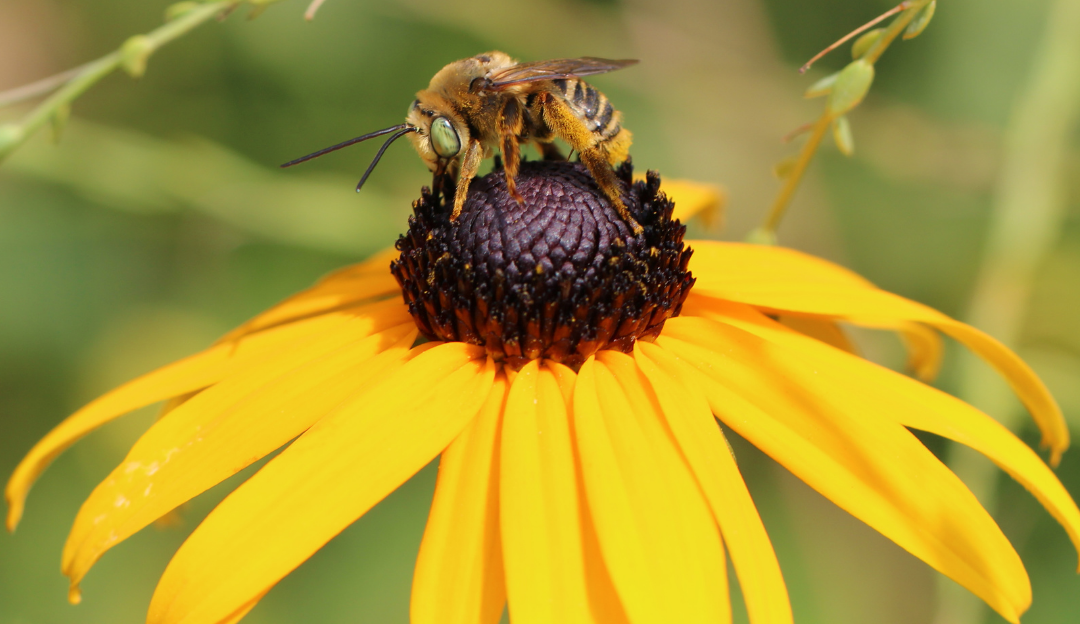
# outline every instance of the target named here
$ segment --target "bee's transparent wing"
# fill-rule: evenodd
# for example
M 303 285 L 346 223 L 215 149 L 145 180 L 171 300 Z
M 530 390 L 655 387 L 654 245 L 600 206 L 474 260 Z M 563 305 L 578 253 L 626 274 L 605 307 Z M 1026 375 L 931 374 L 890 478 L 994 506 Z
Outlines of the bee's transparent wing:
M 563 79 L 607 73 L 638 63 L 636 59 L 614 60 L 590 57 L 571 59 L 556 59 L 518 64 L 500 71 L 488 77 L 489 82 L 486 88 L 490 90 L 498 90 L 514 85 L 534 81 Z

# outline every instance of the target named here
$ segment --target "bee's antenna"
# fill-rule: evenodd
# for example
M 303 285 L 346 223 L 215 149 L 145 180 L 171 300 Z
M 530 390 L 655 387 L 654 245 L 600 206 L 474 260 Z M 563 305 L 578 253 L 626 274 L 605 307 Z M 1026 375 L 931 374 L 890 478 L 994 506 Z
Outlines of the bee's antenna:
M 304 156 L 281 165 L 283 169 L 318 157 L 323 155 L 366 140 L 405 129 L 409 132 L 415 131 L 415 127 L 408 124 L 401 124 L 363 135 Z
M 408 124 L 403 124 L 395 128 L 384 131 L 379 131 L 380 134 L 384 134 L 390 130 L 399 130 L 387 140 L 378 151 L 370 165 L 361 178 L 356 188 L 358 193 L 391 143 L 406 134 L 418 131 L 418 127 Z M 378 136 L 373 133 L 373 136 Z

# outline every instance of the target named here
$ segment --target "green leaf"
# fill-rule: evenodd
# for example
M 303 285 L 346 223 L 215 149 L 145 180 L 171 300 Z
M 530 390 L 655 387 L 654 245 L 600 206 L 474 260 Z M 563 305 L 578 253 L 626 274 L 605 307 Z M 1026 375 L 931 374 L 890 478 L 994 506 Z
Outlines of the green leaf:
M 841 116 L 834 121 L 832 127 L 834 140 L 840 152 L 846 156 L 851 157 L 854 153 L 854 148 L 853 137 L 849 121 L 846 116 Z
M 804 93 L 804 97 L 809 99 L 828 95 L 839 76 L 839 71 L 817 81 Z
M 864 56 L 873 44 L 877 42 L 885 31 L 885 28 L 877 28 L 869 31 L 860 36 L 853 45 L 851 50 L 853 59 L 858 59 Z
M 830 93 L 827 105 L 829 113 L 835 117 L 842 116 L 854 108 L 863 100 L 873 81 L 875 74 L 874 65 L 863 59 L 859 59 L 846 66 L 840 73 Z
M 909 24 L 902 35 L 902 39 L 907 40 L 915 38 L 923 32 L 930 22 L 933 17 L 936 10 L 936 0 L 929 2 Z
M 140 78 L 144 75 L 149 57 L 154 52 L 154 47 L 150 39 L 145 35 L 140 34 L 130 37 L 121 47 L 121 65 L 128 74 L 134 78 Z

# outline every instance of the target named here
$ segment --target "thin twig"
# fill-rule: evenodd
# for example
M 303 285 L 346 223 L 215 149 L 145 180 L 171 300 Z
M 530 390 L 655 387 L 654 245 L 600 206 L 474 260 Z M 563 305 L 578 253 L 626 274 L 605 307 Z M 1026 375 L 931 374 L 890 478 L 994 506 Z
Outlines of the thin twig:
M 24 117 L 21 122 L 0 127 L 0 138 L 8 137 L 8 141 L 0 146 L 0 160 L 6 157 L 92 86 L 121 66 L 124 60 L 122 50 L 117 50 L 71 71 L 73 75 L 49 97 Z M 145 35 L 143 52 L 148 56 L 161 47 L 226 10 L 240 4 L 241 0 L 222 0 L 217 2 L 202 4 Z
M 815 124 L 814 122 L 808 122 L 796 128 L 787 134 L 782 138 L 782 142 L 786 144 L 789 143 L 799 136 L 811 130 Z
M 832 120 L 831 115 L 826 111 L 814 124 L 809 138 L 800 153 L 790 173 L 786 176 L 784 185 L 776 198 L 761 229 L 769 233 L 775 233 L 795 191 L 799 184 L 804 173 L 828 130 Z
M 307 21 L 312 21 L 314 18 L 316 13 L 324 2 L 326 0 L 312 0 L 312 1 L 305 12 L 304 16 Z
M 905 1 L 849 33 L 820 52 L 812 58 L 799 69 L 799 73 L 805 73 L 815 62 L 847 41 L 872 27 L 891 16 L 896 14 L 910 7 L 912 3 L 908 0 Z
M 0 93 L 0 108 L 16 104 L 45 95 L 61 86 L 86 69 L 91 63 L 87 63 L 81 66 L 67 70 L 40 80 L 4 91 Z

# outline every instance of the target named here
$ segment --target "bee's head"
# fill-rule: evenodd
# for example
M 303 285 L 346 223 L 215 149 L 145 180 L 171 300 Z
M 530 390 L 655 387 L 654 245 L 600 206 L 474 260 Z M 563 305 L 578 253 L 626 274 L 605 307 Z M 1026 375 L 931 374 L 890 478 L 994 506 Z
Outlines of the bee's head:
M 434 172 L 446 171 L 451 164 L 458 162 L 470 139 L 470 132 L 463 118 L 442 98 L 427 91 L 418 94 L 418 98 L 411 104 L 407 114 L 406 123 L 417 130 L 408 136 L 413 145 L 430 170 Z

